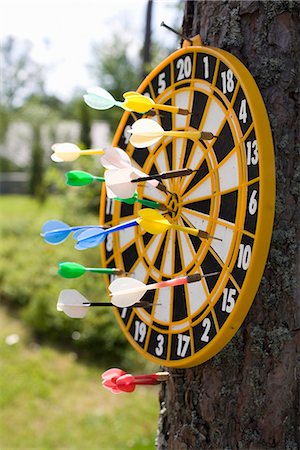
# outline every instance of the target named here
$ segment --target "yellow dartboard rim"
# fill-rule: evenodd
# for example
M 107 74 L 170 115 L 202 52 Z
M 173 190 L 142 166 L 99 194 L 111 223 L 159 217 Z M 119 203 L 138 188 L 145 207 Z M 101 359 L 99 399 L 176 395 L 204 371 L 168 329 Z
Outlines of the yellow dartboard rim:
M 254 79 L 246 67 L 234 56 L 226 51 L 216 48 L 201 46 L 191 46 L 177 50 L 159 64 L 143 81 L 136 92 L 143 92 L 150 82 L 156 76 L 169 64 L 177 58 L 188 53 L 199 53 L 204 52 L 218 59 L 231 69 L 238 81 L 245 95 L 248 106 L 251 112 L 259 153 L 259 204 L 255 234 L 252 250 L 251 261 L 238 297 L 238 303 L 216 335 L 205 347 L 196 353 L 181 360 L 172 360 L 164 361 L 148 353 L 140 347 L 130 334 L 120 317 L 118 312 L 114 311 L 115 316 L 125 336 L 136 351 L 152 362 L 176 368 L 189 368 L 205 362 L 219 352 L 234 336 L 242 324 L 255 298 L 264 270 L 268 255 L 272 234 L 275 209 L 275 164 L 273 143 L 270 125 L 265 105 L 257 85 Z M 116 146 L 121 136 L 130 113 L 124 112 L 114 137 L 112 145 Z M 106 200 L 105 189 L 102 189 L 100 205 L 100 224 L 104 216 Z M 103 243 L 100 247 L 101 258 L 105 262 L 105 248 Z M 106 276 L 106 285 L 109 286 L 109 278 Z

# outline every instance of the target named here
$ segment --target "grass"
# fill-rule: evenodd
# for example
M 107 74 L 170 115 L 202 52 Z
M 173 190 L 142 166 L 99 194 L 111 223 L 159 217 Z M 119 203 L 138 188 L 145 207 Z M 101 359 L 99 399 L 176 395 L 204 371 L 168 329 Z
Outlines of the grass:
M 61 289 L 68 288 L 78 289 L 88 298 L 96 301 L 104 290 L 103 282 L 98 278 L 85 276 L 74 280 L 61 279 L 56 273 L 58 261 L 75 261 L 85 265 L 99 265 L 99 256 L 97 248 L 78 253 L 74 248 L 74 241 L 69 239 L 62 246 L 50 246 L 44 243 L 39 235 L 42 225 L 46 220 L 57 218 L 73 225 L 98 222 L 95 216 L 76 216 L 76 205 L 69 210 L 63 197 L 51 197 L 42 205 L 27 197 L 21 196 L 5 196 L 0 199 L 1 241 L 0 252 L 0 275 L 2 300 L 5 305 L 0 306 L 0 450 L 16 449 L 59 450 L 65 449 L 138 450 L 153 450 L 159 409 L 157 387 L 139 388 L 132 394 L 121 394 L 116 396 L 101 387 L 100 374 L 111 366 L 107 359 L 110 354 L 115 354 L 119 367 L 129 371 L 136 363 L 142 368 L 135 373 L 153 369 L 132 350 L 119 331 L 112 314 L 92 311 L 79 323 L 56 311 L 57 296 Z M 91 352 L 93 364 L 84 364 L 81 354 L 82 350 Z M 14 345 L 7 345 L 6 337 L 16 333 L 21 339 Z M 79 341 L 72 340 L 72 335 L 75 330 L 80 330 L 81 336 Z M 54 347 L 53 343 L 60 344 L 64 351 Z
M 17 449 L 65 449 L 138 450 L 153 449 L 157 423 L 158 410 L 157 387 L 141 388 L 130 394 L 114 395 L 102 388 L 100 381 L 100 374 L 104 369 L 86 366 L 77 360 L 75 353 L 61 353 L 47 346 L 42 347 L 33 342 L 28 331 L 19 320 L 10 316 L 5 310 L 0 308 L 0 446 L 2 450 Z M 6 345 L 5 338 L 13 333 L 20 337 L 20 341 L 14 345 Z

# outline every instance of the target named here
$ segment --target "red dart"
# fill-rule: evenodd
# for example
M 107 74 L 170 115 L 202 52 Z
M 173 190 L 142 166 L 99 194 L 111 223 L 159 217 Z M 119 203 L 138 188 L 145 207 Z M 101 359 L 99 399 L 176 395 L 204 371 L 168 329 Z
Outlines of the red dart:
M 138 375 L 134 376 L 123 371 L 120 369 L 114 368 L 110 369 L 103 373 L 102 378 L 103 379 L 102 383 L 103 387 L 107 388 L 112 392 L 116 394 L 123 392 L 134 392 L 136 385 L 153 385 L 158 384 L 163 381 L 167 381 L 169 377 L 169 372 L 158 372 L 154 374 L 150 374 Z

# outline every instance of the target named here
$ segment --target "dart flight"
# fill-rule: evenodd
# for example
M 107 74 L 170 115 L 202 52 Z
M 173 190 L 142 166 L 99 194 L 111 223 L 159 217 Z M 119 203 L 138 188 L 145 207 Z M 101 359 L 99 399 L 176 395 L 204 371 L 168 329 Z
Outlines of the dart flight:
M 155 144 L 162 138 L 165 136 L 169 136 L 173 137 L 184 138 L 195 140 L 203 139 L 204 140 L 212 140 L 215 136 L 209 132 L 192 130 L 186 131 L 165 131 L 156 121 L 149 119 L 140 119 L 134 122 L 129 132 L 131 135 L 130 142 L 133 146 L 137 148 L 141 148 L 148 147 Z
M 70 143 L 56 143 L 50 148 L 53 150 L 53 154 L 51 155 L 51 159 L 55 162 L 68 162 L 73 161 L 77 159 L 81 156 L 90 155 L 102 155 L 105 151 L 102 149 L 96 149 L 82 150 L 74 144 Z
M 43 233 L 41 235 L 47 243 L 54 245 L 60 244 L 66 240 L 71 233 L 74 233 L 72 238 L 77 239 L 80 235 L 80 234 L 88 229 L 101 228 L 97 225 L 85 226 L 77 226 L 71 227 L 67 224 L 61 221 L 55 220 L 49 220 L 43 224 L 42 229 Z

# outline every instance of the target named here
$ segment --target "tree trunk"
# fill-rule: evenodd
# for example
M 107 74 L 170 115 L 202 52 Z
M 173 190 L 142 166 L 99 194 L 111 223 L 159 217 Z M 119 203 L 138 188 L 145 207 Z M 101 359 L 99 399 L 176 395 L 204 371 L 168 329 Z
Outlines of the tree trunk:
M 299 188 L 299 63 L 300 58 L 299 27 L 300 2 L 293 1 L 186 1 L 182 32 L 189 37 L 200 33 L 203 43 L 227 50 L 239 58 L 254 76 L 264 99 L 271 123 L 275 148 L 277 183 L 276 215 L 270 252 L 263 279 L 251 309 L 243 325 L 231 342 L 216 356 L 206 363 L 191 369 L 169 371 L 179 375 L 162 387 L 160 395 L 161 407 L 157 444 L 158 449 L 182 450 L 219 449 L 300 449 L 299 438 L 300 399 L 299 394 L 299 362 L 300 298 L 297 279 L 299 216 L 298 208 Z
M 152 14 L 153 2 L 152 0 L 148 0 L 147 4 L 146 17 L 145 32 L 144 39 L 144 43 L 142 55 L 143 59 L 142 66 L 142 80 L 146 76 L 148 72 L 149 72 L 148 67 L 151 61 L 151 32 Z

